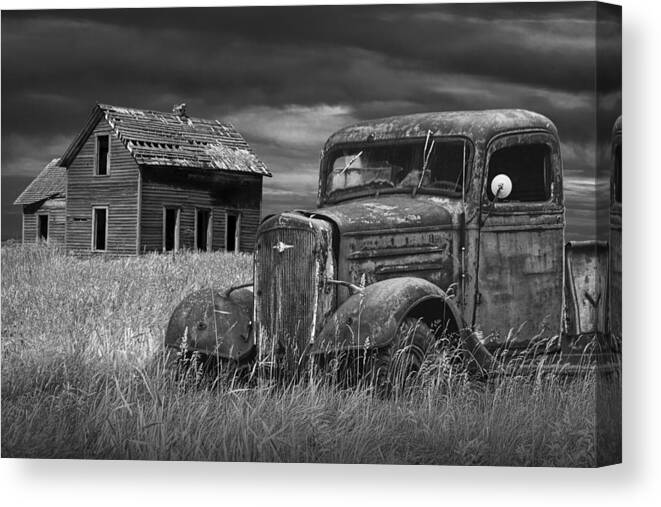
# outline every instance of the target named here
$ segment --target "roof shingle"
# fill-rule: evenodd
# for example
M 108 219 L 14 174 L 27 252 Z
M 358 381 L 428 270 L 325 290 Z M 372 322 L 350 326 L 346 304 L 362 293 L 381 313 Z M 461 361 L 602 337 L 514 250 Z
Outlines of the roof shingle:
M 14 205 L 27 205 L 51 198 L 62 197 L 66 197 L 66 168 L 59 166 L 60 158 L 55 158 L 48 163 L 40 173 L 16 199 Z

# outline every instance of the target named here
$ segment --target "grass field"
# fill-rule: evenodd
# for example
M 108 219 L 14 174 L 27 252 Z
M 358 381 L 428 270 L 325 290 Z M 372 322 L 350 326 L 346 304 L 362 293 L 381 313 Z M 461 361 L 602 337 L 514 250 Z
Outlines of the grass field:
M 197 385 L 190 379 L 178 379 L 164 371 L 158 359 L 167 320 L 175 305 L 191 290 L 211 286 L 219 288 L 252 280 L 252 259 L 249 255 L 211 254 L 150 255 L 131 259 L 76 259 L 36 246 L 11 245 L 2 247 L 2 457 L 14 457 L 305 462 L 516 465 L 590 467 L 597 463 L 596 382 L 591 374 L 568 383 L 549 376 L 535 380 L 506 378 L 486 384 L 470 382 L 462 375 L 424 380 L 410 395 L 386 399 L 372 395 L 368 389 L 344 390 L 312 380 L 284 387 L 261 384 L 253 388 L 227 381 Z

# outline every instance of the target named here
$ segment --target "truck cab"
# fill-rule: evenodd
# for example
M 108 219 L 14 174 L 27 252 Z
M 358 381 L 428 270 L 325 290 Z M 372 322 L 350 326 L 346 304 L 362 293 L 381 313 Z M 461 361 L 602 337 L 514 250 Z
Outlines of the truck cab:
M 381 326 L 389 314 L 423 312 L 425 320 L 451 319 L 453 328 L 473 330 L 487 347 L 494 349 L 508 341 L 524 348 L 532 338 L 549 340 L 560 333 L 563 312 L 564 208 L 562 189 L 562 163 L 557 131 L 553 123 L 542 115 L 522 110 L 496 110 L 414 114 L 364 122 L 341 129 L 330 137 L 322 150 L 317 210 L 301 210 L 266 218 L 258 233 L 255 286 L 255 321 L 260 349 L 274 351 L 272 337 L 289 336 L 285 341 L 303 350 L 312 343 L 325 325 L 345 327 L 353 340 L 338 339 L 333 331 L 333 345 L 322 343 L 316 347 L 334 348 L 388 343 L 388 331 Z M 390 280 L 387 293 L 403 294 L 385 301 L 363 297 L 363 311 L 372 304 L 383 311 L 359 329 L 330 317 L 351 297 L 350 285 L 366 287 Z M 503 174 L 512 182 L 507 194 L 495 196 L 492 181 Z M 423 280 L 437 288 L 409 296 L 407 286 Z M 278 244 L 288 245 L 286 251 L 275 248 Z M 415 308 L 424 302 L 424 311 Z

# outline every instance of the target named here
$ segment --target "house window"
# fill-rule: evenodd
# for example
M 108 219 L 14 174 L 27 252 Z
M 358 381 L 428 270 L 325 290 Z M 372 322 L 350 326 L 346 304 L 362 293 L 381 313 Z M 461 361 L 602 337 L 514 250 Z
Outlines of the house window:
M 238 251 L 239 247 L 240 229 L 240 214 L 236 213 L 227 213 L 226 218 L 226 236 L 225 240 L 226 250 L 230 252 L 234 252 Z
M 93 207 L 92 248 L 93 251 L 107 251 L 108 220 L 108 207 Z
M 179 247 L 180 210 L 177 208 L 164 208 L 163 221 L 163 251 L 177 251 Z
M 37 223 L 37 239 L 40 241 L 48 241 L 48 233 L 49 219 L 49 215 L 45 214 L 39 214 L 37 217 L 38 222 Z
M 211 213 L 209 209 L 196 209 L 195 239 L 195 243 L 197 250 L 206 251 L 210 250 L 211 242 Z
M 109 175 L 109 135 L 100 135 L 96 137 L 96 171 L 95 175 Z
M 490 200 L 494 197 L 491 191 L 491 181 L 497 174 L 505 174 L 512 180 L 512 192 L 504 201 L 533 202 L 547 201 L 551 195 L 550 146 L 542 143 L 509 146 L 499 149 L 492 154 L 489 162 L 488 189 Z

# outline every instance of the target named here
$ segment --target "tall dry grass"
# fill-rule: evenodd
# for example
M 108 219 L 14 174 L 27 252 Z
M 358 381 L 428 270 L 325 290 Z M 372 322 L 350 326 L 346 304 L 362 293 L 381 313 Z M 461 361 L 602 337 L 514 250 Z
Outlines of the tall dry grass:
M 186 293 L 207 286 L 224 287 L 251 279 L 252 259 L 246 255 L 185 253 L 177 256 L 151 255 L 135 259 L 76 259 L 36 246 L 2 247 L 2 457 L 16 457 L 360 463 L 467 464 L 593 467 L 596 463 L 595 380 L 591 374 L 569 382 L 551 377 L 498 379 L 488 384 L 471 382 L 463 374 L 429 374 L 408 394 L 387 398 L 375 396 L 367 389 L 343 390 L 313 378 L 285 386 L 258 384 L 249 386 L 225 376 L 219 381 L 196 382 L 193 375 L 176 378 L 163 368 L 159 353 L 169 313 Z

